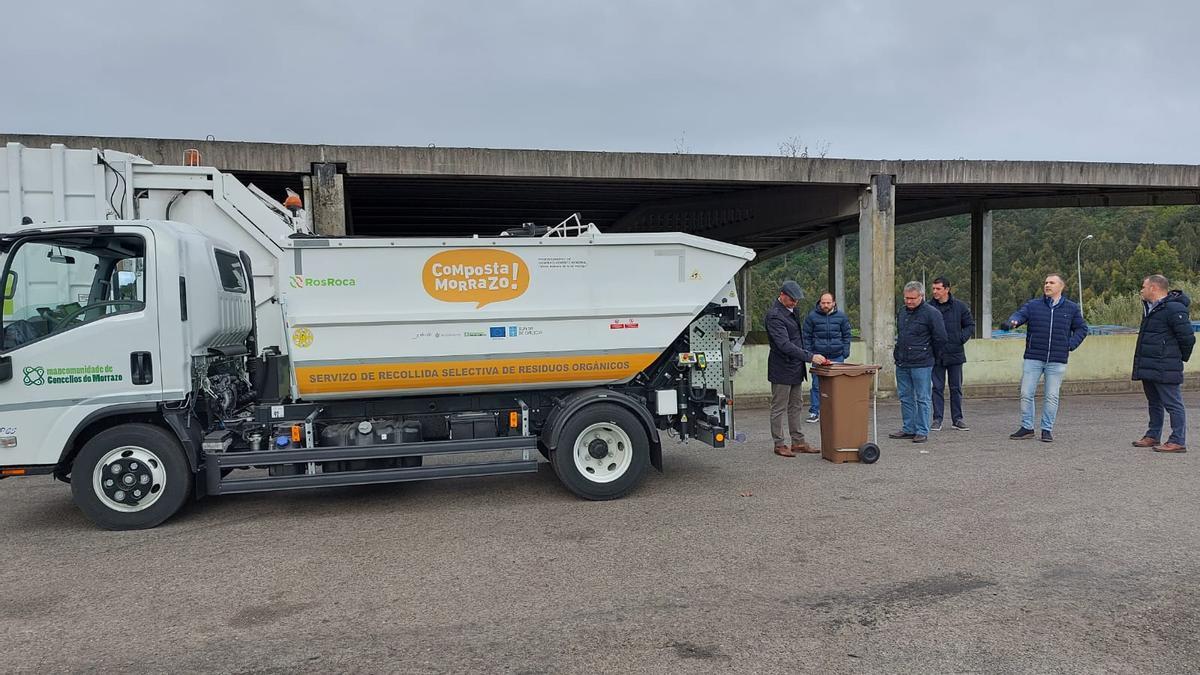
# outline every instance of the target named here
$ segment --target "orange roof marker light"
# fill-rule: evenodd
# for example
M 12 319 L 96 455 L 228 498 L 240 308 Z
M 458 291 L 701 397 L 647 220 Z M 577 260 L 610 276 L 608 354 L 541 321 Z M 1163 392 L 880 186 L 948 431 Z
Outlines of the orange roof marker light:
M 295 216 L 297 212 L 303 208 L 301 197 L 296 192 L 289 188 L 286 189 L 287 195 L 282 205 L 286 208 Z

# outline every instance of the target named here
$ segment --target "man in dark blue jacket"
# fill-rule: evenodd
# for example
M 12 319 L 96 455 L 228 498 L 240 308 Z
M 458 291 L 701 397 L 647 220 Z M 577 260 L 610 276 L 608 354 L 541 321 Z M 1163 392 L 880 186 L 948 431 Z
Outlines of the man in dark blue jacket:
M 1041 441 L 1052 442 L 1052 431 L 1058 410 L 1060 389 L 1066 370 L 1069 353 L 1077 348 L 1087 336 L 1087 328 L 1078 305 L 1062 296 L 1066 284 L 1060 274 L 1052 273 L 1045 278 L 1042 297 L 1029 300 L 1009 318 L 1008 325 L 1012 328 L 1028 323 L 1020 390 L 1021 400 L 1021 428 L 1009 437 L 1015 440 L 1034 438 L 1034 400 L 1039 380 L 1044 377 L 1044 396 L 1041 423 Z
M 812 353 L 820 354 L 835 363 L 843 363 L 850 353 L 851 330 L 850 323 L 845 313 L 838 309 L 832 293 L 826 292 L 821 295 L 818 303 L 806 316 L 803 323 L 802 336 L 805 350 Z M 820 401 L 819 378 L 814 372 L 811 376 L 810 406 L 807 422 L 812 423 L 819 421 Z
M 1186 453 L 1186 425 L 1185 408 L 1182 397 L 1183 364 L 1190 359 L 1196 340 L 1189 316 L 1190 299 L 1180 290 L 1169 290 L 1169 281 L 1165 276 L 1154 274 L 1143 280 L 1141 292 L 1144 308 L 1144 313 L 1134 354 L 1132 380 L 1141 380 L 1149 409 L 1149 427 L 1143 438 L 1132 443 L 1136 447 L 1153 447 L 1156 452 Z M 1170 414 L 1171 434 L 1167 443 L 1159 445 L 1159 439 L 1163 429 L 1164 410 Z
M 944 412 L 944 391 L 948 378 L 951 404 L 952 428 L 966 432 L 969 428 L 964 421 L 962 407 L 962 374 L 965 361 L 965 343 L 973 336 L 975 325 L 970 309 L 966 304 L 952 295 L 950 282 L 943 275 L 934 279 L 931 287 L 933 299 L 929 304 L 942 315 L 947 335 L 946 346 L 932 371 L 932 395 L 933 419 L 931 430 L 941 431 Z
M 938 311 L 925 302 L 924 286 L 921 282 L 911 281 L 904 286 L 903 293 L 904 306 L 898 311 L 894 352 L 896 368 L 897 394 L 901 402 L 903 426 L 901 431 L 888 434 L 890 439 L 910 439 L 915 443 L 926 443 L 930 424 L 931 373 L 946 344 L 946 333 L 944 323 Z
M 822 355 L 809 352 L 803 348 L 800 323 L 793 310 L 803 294 L 797 282 L 789 280 L 784 282 L 778 299 L 768 310 L 765 321 L 769 340 L 768 379 L 772 386 L 770 422 L 775 454 L 785 457 L 796 457 L 795 452 L 814 453 L 818 451 L 806 443 L 801 426 L 801 420 L 803 399 L 801 386 L 806 377 L 806 362 L 820 365 L 829 362 Z M 784 424 L 785 414 L 790 437 L 785 431 Z

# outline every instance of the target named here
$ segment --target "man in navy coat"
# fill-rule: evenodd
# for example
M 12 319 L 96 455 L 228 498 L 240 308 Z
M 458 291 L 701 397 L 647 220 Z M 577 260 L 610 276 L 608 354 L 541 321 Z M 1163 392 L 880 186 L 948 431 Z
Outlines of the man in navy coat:
M 1185 408 L 1182 396 L 1183 364 L 1190 359 L 1196 340 L 1189 316 L 1190 298 L 1180 290 L 1169 290 L 1169 282 L 1166 277 L 1156 274 L 1143 279 L 1141 294 L 1144 311 L 1134 355 L 1132 380 L 1141 380 L 1149 408 L 1149 427 L 1143 438 L 1132 443 L 1136 447 L 1153 447 L 1156 452 L 1179 453 L 1186 452 L 1186 425 Z M 1164 410 L 1170 413 L 1171 433 L 1167 443 L 1159 445 L 1159 438 L 1163 430 Z
M 803 295 L 801 288 L 794 280 L 784 281 L 778 300 L 769 309 L 766 316 L 766 326 L 769 339 L 768 378 L 772 386 L 770 422 L 775 454 L 785 457 L 796 457 L 796 452 L 813 453 L 818 451 L 806 443 L 801 427 L 803 407 L 801 385 L 806 379 L 806 362 L 821 365 L 829 361 L 823 355 L 810 353 L 803 348 L 800 324 L 794 312 L 797 302 Z M 785 431 L 784 424 L 785 414 L 790 437 Z
M 963 417 L 962 398 L 963 365 L 966 361 L 965 344 L 974 334 L 975 323 L 968 306 L 952 294 L 950 281 L 942 275 L 934 279 L 931 287 L 933 299 L 929 304 L 941 314 L 947 335 L 946 345 L 932 370 L 932 402 L 933 414 L 932 431 L 941 431 L 945 407 L 944 392 L 948 381 L 949 386 L 952 429 L 964 431 L 970 430 Z
M 812 353 L 818 353 L 835 363 L 843 363 L 850 354 L 851 328 L 849 320 L 845 313 L 838 308 L 832 293 L 826 292 L 821 295 L 817 304 L 805 317 L 802 328 L 802 333 L 805 350 Z M 809 416 L 806 421 L 810 423 L 818 422 L 820 415 L 820 391 L 819 378 L 814 372 L 811 377 Z
M 1034 439 L 1034 400 L 1039 380 L 1044 377 L 1044 396 L 1040 439 L 1044 442 L 1053 442 L 1052 432 L 1059 406 L 1059 392 L 1065 375 L 1069 353 L 1077 348 L 1087 336 L 1087 328 L 1078 305 L 1063 296 L 1065 282 L 1061 274 L 1053 273 L 1045 278 L 1042 297 L 1029 300 L 1009 318 L 1008 325 L 1012 328 L 1028 323 L 1020 389 L 1021 411 L 1021 428 L 1009 436 L 1013 440 Z

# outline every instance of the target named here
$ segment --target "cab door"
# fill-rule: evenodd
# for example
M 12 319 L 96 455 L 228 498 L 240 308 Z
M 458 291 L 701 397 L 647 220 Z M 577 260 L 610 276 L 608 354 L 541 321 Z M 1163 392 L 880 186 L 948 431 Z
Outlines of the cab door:
M 6 440 L 0 443 L 0 466 L 55 464 L 73 432 L 102 413 L 123 410 L 153 409 L 163 394 L 156 367 L 159 362 L 159 332 L 155 314 L 154 239 L 148 227 L 120 226 L 57 233 L 47 230 L 6 241 L 3 263 L 6 296 L 0 334 L 0 424 Z

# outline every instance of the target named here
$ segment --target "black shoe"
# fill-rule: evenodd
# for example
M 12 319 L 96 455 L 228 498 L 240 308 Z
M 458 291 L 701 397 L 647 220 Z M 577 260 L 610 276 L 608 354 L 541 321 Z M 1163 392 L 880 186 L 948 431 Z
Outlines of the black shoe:
M 888 434 L 888 438 L 895 439 L 911 439 L 915 437 L 915 434 L 901 431 L 899 432 L 893 432 Z
M 927 436 L 921 435 L 915 435 L 911 438 L 913 443 L 924 443 L 928 441 Z
M 1053 442 L 1053 439 L 1050 430 L 1042 430 L 1041 432 L 1040 441 L 1048 443 Z
M 934 420 L 931 425 L 930 428 L 931 431 L 942 431 L 942 420 Z
M 1022 427 L 1016 432 L 1010 435 L 1009 438 L 1016 440 L 1032 439 L 1035 435 L 1034 430 Z
M 958 420 L 952 423 L 953 428 L 957 430 L 964 431 L 969 431 L 969 426 L 965 424 L 964 420 Z

